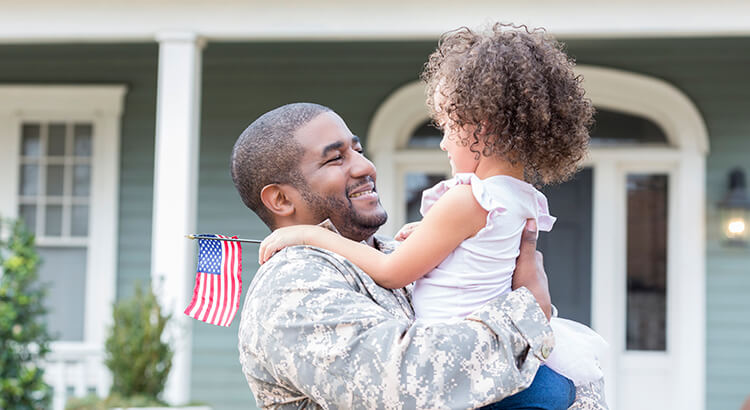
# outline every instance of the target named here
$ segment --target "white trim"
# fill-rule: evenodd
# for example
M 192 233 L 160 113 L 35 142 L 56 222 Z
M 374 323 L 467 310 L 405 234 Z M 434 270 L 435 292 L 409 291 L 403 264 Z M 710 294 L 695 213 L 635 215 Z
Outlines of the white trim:
M 416 151 L 404 149 L 412 132 L 420 125 L 429 119 L 429 112 L 425 104 L 426 94 L 424 83 L 416 81 L 407 84 L 394 91 L 376 110 L 367 132 L 366 144 L 368 155 L 373 161 L 378 171 L 377 183 L 378 187 L 392 187 L 386 195 L 381 195 L 382 204 L 389 214 L 388 220 L 379 232 L 385 235 L 394 235 L 405 220 L 405 210 L 399 205 L 404 203 L 404 172 L 403 165 L 419 163 L 428 166 L 432 164 L 442 164 L 444 170 L 447 165 L 441 152 L 423 150 L 419 155 L 428 156 L 421 161 L 416 158 L 403 158 L 404 155 L 414 155 Z
M 630 72 L 608 68 L 579 65 L 576 69 L 577 73 L 583 76 L 583 84 L 589 97 L 597 107 L 611 109 L 650 119 L 662 128 L 672 146 L 707 154 L 709 145 L 707 129 L 700 113 L 694 104 L 681 90 L 662 80 Z
M 106 330 L 111 322 L 112 305 L 115 301 L 118 218 L 120 121 L 126 89 L 124 85 L 91 86 L 85 85 L 1 85 L 0 90 L 0 139 L 2 145 L 9 148 L 0 154 L 0 192 L 9 193 L 0 199 L 0 213 L 4 216 L 17 217 L 18 201 L 18 172 L 20 157 L 20 125 L 25 121 L 85 121 L 93 124 L 91 186 L 89 204 L 89 233 L 87 239 L 56 240 L 50 239 L 41 245 L 50 246 L 83 245 L 87 247 L 87 261 L 83 342 L 55 342 L 51 344 L 53 356 L 59 351 L 69 351 L 72 346 L 94 346 L 103 350 Z M 105 386 L 100 383 L 98 389 L 103 393 Z M 108 383 L 105 376 L 102 381 Z
M 607 384 L 606 396 L 613 408 L 626 403 L 627 397 L 618 396 L 617 385 L 632 376 L 631 370 L 650 358 L 650 368 L 658 367 L 669 376 L 663 379 L 664 396 L 680 402 L 675 408 L 702 409 L 705 398 L 705 159 L 709 149 L 708 132 L 701 115 L 690 99 L 677 88 L 661 80 L 633 73 L 599 67 L 579 66 L 576 71 L 583 76 L 587 95 L 596 106 L 648 118 L 658 125 L 667 137 L 670 146 L 592 147 L 583 164 L 594 168 L 593 194 L 592 271 L 592 326 L 611 343 L 610 355 L 603 360 Z M 644 352 L 625 352 L 625 287 L 626 201 L 625 179 L 628 171 L 668 173 L 669 177 L 669 193 L 668 330 L 667 352 L 652 354 Z M 414 128 L 428 119 L 423 84 L 413 81 L 390 95 L 377 110 L 369 129 L 366 146 L 379 172 L 378 179 L 382 200 L 391 217 L 382 233 L 391 235 L 404 222 L 403 201 L 403 174 L 408 169 L 438 169 L 437 163 L 445 163 L 443 153 L 405 150 L 406 144 Z
M 154 186 L 151 257 L 151 278 L 160 302 L 166 311 L 173 315 L 166 333 L 174 350 L 172 366 L 165 390 L 165 399 L 172 404 L 183 404 L 189 400 L 191 373 L 191 320 L 181 312 L 188 304 L 194 270 L 194 259 L 195 244 L 183 239 L 184 234 L 195 232 L 196 222 L 198 167 L 201 67 L 202 40 L 192 32 L 165 32 L 160 35 L 157 99 Z
M 376 3 L 361 1 L 348 2 L 344 7 L 340 2 L 325 0 L 312 3 L 302 0 L 275 2 L 227 0 L 221 2 L 166 0 L 155 2 L 134 2 L 126 0 L 112 0 L 102 3 L 96 0 L 73 0 L 62 2 L 51 0 L 30 0 L 23 2 L 5 2 L 0 19 L 0 42 L 78 42 L 149 41 L 160 31 L 174 29 L 196 32 L 212 40 L 353 40 L 435 39 L 442 33 L 464 25 L 472 27 L 491 21 L 499 20 L 545 27 L 556 35 L 571 38 L 633 37 L 738 36 L 750 34 L 750 4 L 743 0 L 717 0 L 709 5 L 704 1 L 655 0 L 650 2 L 618 0 L 607 1 L 606 7 L 592 0 L 573 0 L 566 2 L 544 1 L 537 2 L 476 0 L 468 7 L 462 4 L 424 0 L 403 1 L 387 0 Z

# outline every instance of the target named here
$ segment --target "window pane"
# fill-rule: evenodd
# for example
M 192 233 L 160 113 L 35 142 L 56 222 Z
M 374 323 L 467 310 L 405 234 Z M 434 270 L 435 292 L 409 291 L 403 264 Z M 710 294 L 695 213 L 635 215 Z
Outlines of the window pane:
M 620 112 L 597 108 L 595 115 L 595 122 L 591 130 L 591 144 L 597 146 L 648 144 L 655 144 L 662 145 L 669 144 L 666 135 L 659 126 L 647 118 Z
M 85 306 L 86 264 L 87 252 L 86 248 L 70 247 L 38 247 L 38 251 L 42 261 L 39 270 L 39 282 L 50 284 L 48 292 L 44 299 L 44 303 L 48 310 L 47 315 L 48 329 L 54 334 L 58 336 L 57 340 L 70 341 L 83 341 L 83 331 Z
M 58 123 L 54 123 L 49 125 L 48 134 L 48 141 L 47 143 L 48 147 L 47 151 L 47 155 L 52 156 L 61 156 L 65 155 L 65 124 Z
M 22 129 L 22 156 L 31 156 L 35 157 L 40 155 L 41 150 L 40 145 L 40 124 L 23 124 Z
M 74 196 L 81 196 L 85 197 L 89 195 L 90 183 L 90 165 L 75 165 L 74 168 L 74 173 L 73 192 Z
M 439 145 L 442 138 L 442 132 L 432 125 L 431 120 L 419 126 L 413 133 L 408 143 L 408 148 L 434 148 L 439 149 Z
M 76 156 L 91 156 L 92 149 L 91 145 L 92 135 L 92 124 L 75 124 L 74 128 L 75 146 L 74 150 Z
M 75 138 L 75 156 L 87 157 L 91 156 L 91 137 L 79 136 Z
M 38 189 L 39 165 L 22 165 L 21 169 L 20 182 L 19 186 L 20 190 L 20 194 L 26 196 L 35 195 L 38 193 Z
M 84 236 L 84 237 L 88 235 L 88 213 L 89 207 L 86 205 L 74 205 L 72 208 L 72 212 L 71 235 L 74 236 Z
M 649 350 L 662 351 L 666 350 L 666 306 L 667 284 L 667 191 L 668 179 L 666 175 L 628 175 L 627 182 L 627 350 Z
M 24 222 L 29 232 L 34 233 L 36 230 L 36 205 L 21 205 L 19 211 L 19 216 Z
M 405 177 L 405 183 L 406 189 L 405 196 L 407 209 L 406 218 L 406 223 L 417 221 L 422 219 L 420 212 L 422 195 L 422 191 L 433 186 L 447 177 L 443 174 L 431 174 L 417 172 L 413 173 L 407 173 Z
M 64 165 L 48 165 L 47 168 L 46 194 L 49 196 L 63 196 L 64 172 Z
M 45 220 L 45 236 L 61 236 L 62 232 L 62 205 L 46 205 Z

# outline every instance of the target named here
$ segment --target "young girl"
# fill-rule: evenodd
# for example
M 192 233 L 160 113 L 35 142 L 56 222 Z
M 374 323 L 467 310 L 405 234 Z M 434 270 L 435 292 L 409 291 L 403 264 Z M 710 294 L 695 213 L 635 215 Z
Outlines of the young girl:
M 586 152 L 593 109 L 573 69 L 574 64 L 561 50 L 561 45 L 543 33 L 497 24 L 486 33 L 477 33 L 465 28 L 449 33 L 441 39 L 438 48 L 429 58 L 422 76 L 427 84 L 428 102 L 434 122 L 445 132 L 439 147 L 447 152 L 453 177 L 423 192 L 421 223 L 406 228 L 396 237 L 404 242 L 391 254 L 383 254 L 364 244 L 353 242 L 318 226 L 295 226 L 276 230 L 262 244 L 259 257 L 263 263 L 284 246 L 311 245 L 334 251 L 350 260 L 385 288 L 401 288 L 415 281 L 412 298 L 417 319 L 447 320 L 465 317 L 485 303 L 510 290 L 522 233 L 527 219 L 536 219 L 539 230 L 550 231 L 555 220 L 549 213 L 546 197 L 532 185 L 562 182 L 573 175 Z M 556 340 L 555 350 L 545 364 L 579 385 L 602 378 L 594 352 L 605 343 L 593 331 L 577 323 L 554 318 L 551 322 Z

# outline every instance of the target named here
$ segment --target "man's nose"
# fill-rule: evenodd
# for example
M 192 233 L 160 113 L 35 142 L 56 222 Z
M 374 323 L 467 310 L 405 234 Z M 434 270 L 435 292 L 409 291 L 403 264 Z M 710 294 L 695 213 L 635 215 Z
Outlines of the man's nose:
M 374 178 L 376 171 L 374 164 L 362 154 L 356 154 L 353 158 L 352 165 L 350 171 L 353 177 L 373 176 Z
M 444 151 L 447 151 L 447 149 L 445 145 L 446 138 L 444 135 L 439 144 L 440 149 Z

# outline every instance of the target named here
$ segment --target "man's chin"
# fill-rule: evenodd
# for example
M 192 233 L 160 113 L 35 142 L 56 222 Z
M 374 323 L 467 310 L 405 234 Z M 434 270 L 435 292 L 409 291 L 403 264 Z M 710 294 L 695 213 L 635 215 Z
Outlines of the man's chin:
M 356 241 L 360 241 L 365 240 L 372 236 L 387 220 L 387 213 L 382 208 L 377 212 L 364 213 L 358 212 L 350 214 L 341 214 L 335 219 L 340 219 L 339 223 L 334 222 L 334 224 L 343 236 Z

